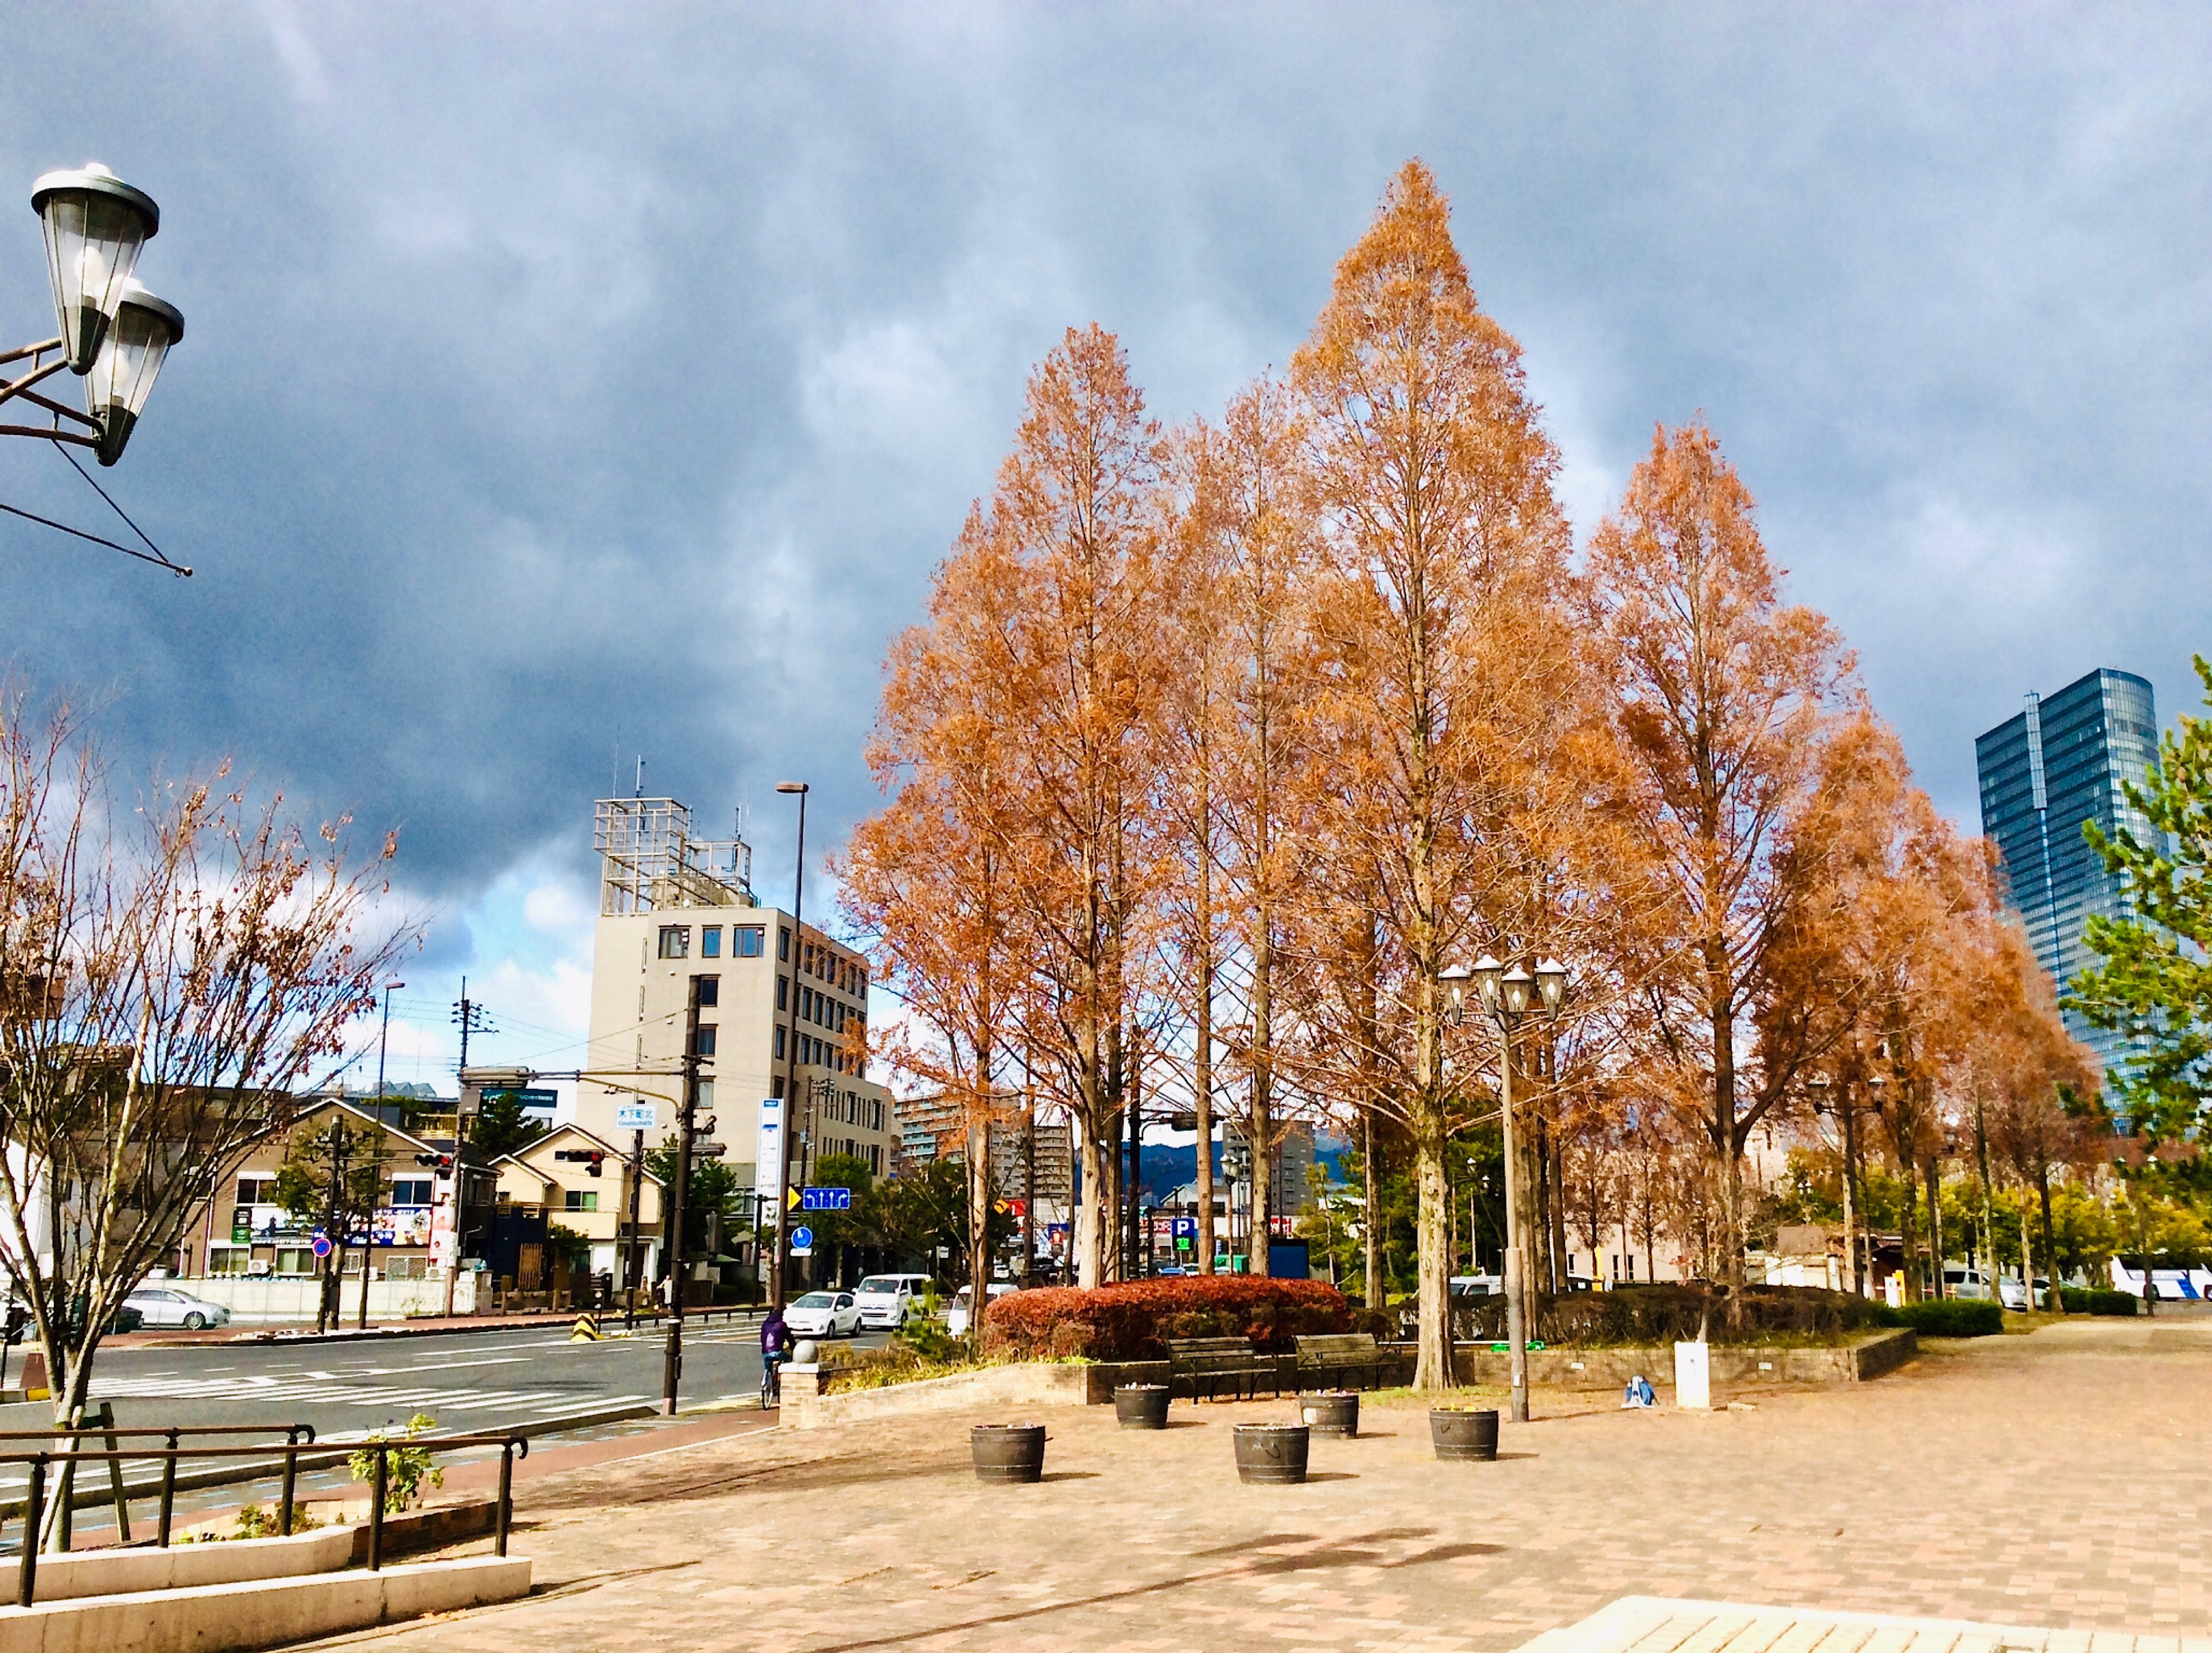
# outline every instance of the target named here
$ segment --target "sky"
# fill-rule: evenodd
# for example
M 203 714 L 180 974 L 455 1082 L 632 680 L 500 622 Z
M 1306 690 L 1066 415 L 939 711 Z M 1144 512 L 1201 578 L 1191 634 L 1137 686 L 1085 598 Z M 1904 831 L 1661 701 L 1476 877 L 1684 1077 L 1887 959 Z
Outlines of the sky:
M 95 158 L 156 197 L 164 216 L 138 273 L 188 324 L 108 489 L 192 580 L 0 518 L 0 657 L 15 683 L 87 704 L 118 776 L 199 769 L 225 757 L 303 813 L 402 834 L 393 906 L 428 924 L 393 1003 L 388 1077 L 452 1091 L 450 1003 L 464 974 L 501 1029 L 471 1056 L 551 1067 L 580 1061 L 596 900 L 590 805 L 610 790 L 673 793 L 714 837 L 742 820 L 764 898 L 789 902 L 793 822 L 777 780 L 811 782 L 809 910 L 823 910 L 819 859 L 875 802 L 861 759 L 887 640 L 920 617 L 930 574 L 1012 436 L 1029 369 L 1073 324 L 1118 333 L 1158 416 L 1205 414 L 1297 348 L 1395 168 L 1419 155 L 1437 174 L 1480 299 L 1522 344 L 1578 534 L 1600 521 L 1661 422 L 1706 418 L 1753 491 L 1790 595 L 1833 616 L 1936 802 L 1975 830 L 1974 735 L 2100 664 L 2150 677 L 2166 722 L 2199 698 L 2190 656 L 2212 644 L 2204 543 L 2212 307 L 2212 11 L 2172 6 L 1247 5 L 264 4 L 11 5 L 0 163 L 25 204 L 0 221 L 0 311 L 23 343 L 53 331 L 31 179 Z M 0 500 L 106 533 L 120 526 L 45 443 L 0 441 Z

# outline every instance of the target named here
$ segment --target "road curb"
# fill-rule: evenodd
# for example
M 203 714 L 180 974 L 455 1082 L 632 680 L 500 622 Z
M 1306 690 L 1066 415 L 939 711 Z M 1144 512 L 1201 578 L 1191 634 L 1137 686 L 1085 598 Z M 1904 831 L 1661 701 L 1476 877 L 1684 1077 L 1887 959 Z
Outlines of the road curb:
M 320 1333 L 281 1330 L 241 1331 L 233 1327 L 227 1336 L 155 1336 L 137 1341 L 140 1334 L 131 1334 L 131 1342 L 118 1338 L 102 1340 L 105 1346 L 119 1348 L 216 1348 L 257 1345 L 279 1346 L 308 1345 L 569 1327 L 574 1324 L 574 1314 L 544 1318 L 494 1318 L 418 1327 L 406 1325 Z M 727 1323 L 760 1316 L 764 1311 L 757 1309 L 731 1310 L 719 1308 L 707 1313 L 723 1317 Z M 665 1330 L 665 1316 L 639 1315 L 636 1328 L 641 1332 Z M 710 1323 L 698 1311 L 686 1314 L 686 1325 Z

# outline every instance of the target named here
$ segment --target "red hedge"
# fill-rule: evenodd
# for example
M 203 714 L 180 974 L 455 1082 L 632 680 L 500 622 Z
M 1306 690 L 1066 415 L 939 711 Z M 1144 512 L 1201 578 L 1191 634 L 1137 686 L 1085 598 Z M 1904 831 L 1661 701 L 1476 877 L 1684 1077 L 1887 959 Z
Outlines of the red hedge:
M 1165 1339 L 1173 1337 L 1248 1336 L 1261 1349 L 1289 1351 L 1295 1335 L 1341 1333 L 1351 1327 L 1351 1310 L 1340 1291 L 1324 1282 L 1240 1275 L 1164 1277 L 1094 1289 L 1044 1288 L 1011 1293 L 989 1302 L 983 1324 L 986 1347 L 1011 1354 L 1051 1357 L 1082 1356 L 1102 1359 L 1159 1359 L 1166 1356 Z

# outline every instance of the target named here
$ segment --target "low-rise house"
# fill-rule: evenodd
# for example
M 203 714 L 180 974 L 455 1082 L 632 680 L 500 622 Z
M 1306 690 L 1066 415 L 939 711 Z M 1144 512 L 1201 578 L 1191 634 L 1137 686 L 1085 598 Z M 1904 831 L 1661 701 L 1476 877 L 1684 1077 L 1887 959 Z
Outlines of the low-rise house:
M 640 1281 L 649 1284 L 655 1277 L 661 1236 L 663 1185 L 650 1171 L 634 1168 L 629 1156 L 594 1133 L 572 1123 L 559 1126 L 496 1161 L 498 1205 L 504 1210 L 544 1215 L 549 1229 L 566 1229 L 588 1248 L 589 1272 L 612 1276 L 618 1290 L 628 1278 L 632 1249 L 641 1253 Z M 632 1191 L 637 1195 L 636 1229 L 632 1229 Z

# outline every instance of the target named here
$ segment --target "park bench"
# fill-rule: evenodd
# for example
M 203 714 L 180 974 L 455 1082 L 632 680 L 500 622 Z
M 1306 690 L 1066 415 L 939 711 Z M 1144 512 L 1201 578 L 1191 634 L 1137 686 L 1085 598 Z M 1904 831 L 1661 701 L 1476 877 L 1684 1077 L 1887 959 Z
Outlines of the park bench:
M 1364 1373 L 1369 1376 L 1368 1388 L 1382 1388 L 1384 1369 L 1399 1364 L 1399 1356 L 1381 1347 L 1370 1333 L 1339 1334 L 1302 1335 L 1296 1338 L 1296 1364 L 1300 1387 L 1343 1384 L 1352 1374 Z
M 1281 1391 L 1279 1363 L 1273 1357 L 1256 1352 L 1246 1338 L 1167 1339 L 1170 1373 L 1170 1394 L 1178 1385 L 1187 1383 L 1191 1398 L 1217 1399 L 1225 1386 L 1236 1398 L 1256 1398 L 1258 1386 L 1262 1378 L 1269 1382 L 1279 1396 Z

